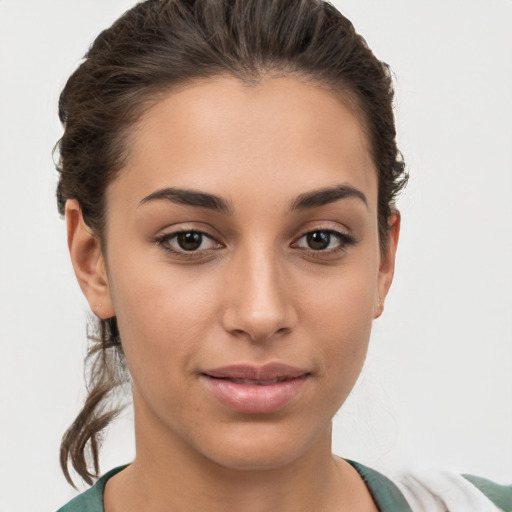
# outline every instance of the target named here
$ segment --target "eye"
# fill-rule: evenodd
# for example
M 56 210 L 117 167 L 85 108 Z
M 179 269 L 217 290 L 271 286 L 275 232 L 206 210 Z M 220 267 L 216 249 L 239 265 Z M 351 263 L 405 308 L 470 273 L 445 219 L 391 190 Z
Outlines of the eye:
M 191 231 L 181 231 L 164 235 L 156 239 L 156 242 L 165 249 L 171 252 L 180 254 L 195 253 L 221 247 L 221 245 L 204 232 L 189 230 Z
M 302 249 L 318 252 L 322 251 L 329 252 L 335 252 L 338 250 L 343 250 L 346 246 L 354 244 L 354 240 L 353 237 L 345 233 L 333 230 L 323 229 L 306 233 L 299 238 L 292 246 Z
M 331 243 L 331 233 L 323 231 L 317 231 L 315 232 L 309 233 L 305 235 L 305 241 L 308 247 L 315 250 L 323 250 L 328 249 Z

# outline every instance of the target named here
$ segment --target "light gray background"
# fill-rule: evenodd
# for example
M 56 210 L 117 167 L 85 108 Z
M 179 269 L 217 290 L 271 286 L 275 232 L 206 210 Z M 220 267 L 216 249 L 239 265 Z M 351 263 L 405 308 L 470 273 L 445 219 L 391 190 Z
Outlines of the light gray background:
M 396 278 L 382 319 L 376 321 L 367 366 L 355 392 L 335 421 L 334 451 L 381 469 L 424 462 L 482 475 L 501 481 L 512 482 L 512 198 L 512 0 L 339 0 L 334 2 L 354 23 L 380 58 L 390 63 L 396 75 L 399 140 L 411 174 L 411 182 L 399 205 L 404 217 Z M 74 417 L 84 396 L 82 361 L 85 349 L 85 304 L 76 285 L 67 254 L 64 222 L 57 216 L 54 198 L 55 176 L 50 152 L 61 132 L 56 113 L 57 95 L 94 36 L 134 2 L 129 0 L 0 0 L 0 511 L 54 510 L 74 494 L 58 470 L 58 447 L 61 434 Z M 133 447 L 129 413 L 109 433 L 102 462 L 103 471 L 131 459 Z

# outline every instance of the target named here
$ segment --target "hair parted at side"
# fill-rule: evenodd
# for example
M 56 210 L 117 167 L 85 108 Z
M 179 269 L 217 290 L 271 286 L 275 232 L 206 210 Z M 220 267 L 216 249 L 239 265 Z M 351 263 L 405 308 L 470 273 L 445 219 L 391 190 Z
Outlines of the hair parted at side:
M 105 191 L 129 157 L 128 139 L 130 127 L 167 92 L 196 79 L 225 75 L 233 76 L 251 85 L 276 75 L 291 75 L 323 85 L 355 105 L 366 132 L 378 179 L 378 214 L 381 249 L 385 250 L 388 234 L 388 220 L 397 195 L 408 179 L 397 147 L 393 110 L 393 88 L 389 67 L 376 58 L 348 19 L 329 3 L 321 0 L 147 0 L 136 5 L 96 38 L 79 66 L 69 79 L 59 99 L 59 116 L 65 130 L 55 149 L 59 152 L 57 198 L 58 210 L 63 215 L 67 199 L 76 199 L 80 206 L 84 220 L 106 251 L 109 241 L 104 239 L 105 215 Z M 73 484 L 68 468 L 69 462 L 83 479 L 90 484 L 99 475 L 98 452 L 103 430 L 120 410 L 110 408 L 110 399 L 126 380 L 126 372 L 119 370 L 123 365 L 121 337 L 114 318 L 99 321 L 88 355 L 88 397 L 82 410 L 64 436 L 61 447 L 61 465 L 68 481 Z

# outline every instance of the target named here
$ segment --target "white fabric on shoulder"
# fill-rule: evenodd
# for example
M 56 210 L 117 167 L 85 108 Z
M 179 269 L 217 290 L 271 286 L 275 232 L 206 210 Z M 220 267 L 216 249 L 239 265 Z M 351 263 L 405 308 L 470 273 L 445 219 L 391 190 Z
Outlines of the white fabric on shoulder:
M 459 474 L 441 469 L 427 468 L 416 468 L 409 471 L 390 477 L 403 494 L 414 512 L 502 512 L 499 508 L 490 501 L 481 491 Z

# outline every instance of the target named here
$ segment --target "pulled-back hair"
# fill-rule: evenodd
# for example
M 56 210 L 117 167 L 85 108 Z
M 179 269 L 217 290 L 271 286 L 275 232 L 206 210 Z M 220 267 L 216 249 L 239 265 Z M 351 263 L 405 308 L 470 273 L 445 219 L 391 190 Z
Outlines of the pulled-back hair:
M 320 0 L 148 0 L 136 5 L 96 38 L 79 67 L 71 76 L 60 96 L 59 116 L 65 130 L 57 146 L 59 153 L 57 199 L 59 212 L 63 215 L 67 199 L 77 199 L 84 219 L 105 250 L 108 241 L 104 240 L 106 188 L 122 168 L 128 153 L 126 142 L 130 128 L 144 112 L 175 88 L 197 79 L 225 75 L 253 84 L 272 76 L 294 76 L 324 85 L 354 106 L 365 131 L 378 178 L 378 219 L 381 250 L 385 250 L 388 234 L 388 222 L 396 196 L 406 182 L 404 167 L 395 139 L 392 80 L 388 66 L 376 58 L 348 19 L 327 2 Z M 88 395 L 84 407 L 63 437 L 61 448 L 61 465 L 68 481 L 72 483 L 68 467 L 69 461 L 81 477 L 90 484 L 98 474 L 98 453 L 102 432 L 120 410 L 110 404 L 112 397 L 127 378 L 127 372 L 118 371 L 124 360 L 116 319 L 100 320 L 90 337 Z

